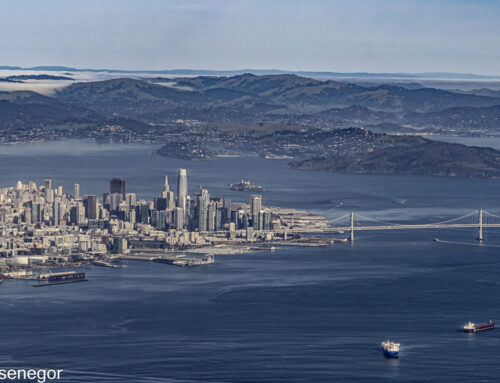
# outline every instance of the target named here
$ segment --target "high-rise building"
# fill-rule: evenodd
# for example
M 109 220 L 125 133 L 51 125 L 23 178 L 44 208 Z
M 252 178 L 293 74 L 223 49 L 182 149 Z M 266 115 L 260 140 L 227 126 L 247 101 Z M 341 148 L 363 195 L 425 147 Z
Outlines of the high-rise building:
M 213 203 L 209 203 L 207 209 L 207 231 L 214 231 L 215 229 L 215 210 L 214 205 Z
M 251 216 L 252 222 L 252 226 L 254 229 L 255 230 L 260 230 L 260 214 L 255 214 Z
M 224 209 L 216 209 L 215 216 L 215 229 L 216 231 L 220 231 L 222 228 L 222 217 Z
M 46 194 L 48 190 L 52 189 L 51 184 L 51 179 L 45 179 L 44 182 L 44 187 Z
M 186 201 L 188 193 L 187 178 L 187 174 L 186 169 L 185 169 L 180 168 L 179 171 L 177 185 L 177 195 L 178 193 L 177 202 L 177 207 L 179 207 L 183 209 L 185 217 L 186 217 L 187 213 L 187 205 Z
M 85 204 L 86 212 L 85 214 L 88 219 L 97 219 L 97 212 L 98 214 L 97 205 L 97 197 L 94 195 L 87 195 L 85 200 Z
M 46 190 L 46 199 L 48 203 L 52 203 L 54 200 L 54 191 L 53 189 L 50 189 Z
M 149 211 L 150 213 L 149 204 L 147 203 L 141 203 L 143 204 L 139 205 L 139 214 L 138 218 L 141 223 L 146 224 L 149 222 Z
M 80 199 L 80 186 L 77 182 L 75 185 L 74 183 L 74 197 L 76 200 Z
M 168 182 L 168 177 L 169 176 L 165 175 L 165 179 L 164 184 L 162 195 L 163 198 L 167 198 L 167 194 L 170 190 Z
M 110 194 L 118 193 L 122 194 L 123 198 L 125 198 L 125 191 L 126 189 L 125 184 L 125 180 L 121 178 L 114 178 L 110 180 Z
M 264 210 L 262 214 L 262 228 L 260 229 L 267 231 L 271 230 L 271 224 L 272 216 L 271 211 L 267 210 Z
M 167 208 L 167 199 L 163 197 L 155 197 L 154 200 L 154 209 L 159 210 L 166 210 Z
M 122 254 L 127 248 L 127 242 L 125 238 L 117 236 L 116 235 L 113 239 L 113 253 L 116 254 Z
M 85 214 L 85 210 L 83 205 L 80 201 L 77 205 L 73 206 L 70 210 L 70 223 L 76 225 L 81 225 L 84 221 Z
M 260 195 L 251 195 L 250 198 L 250 216 L 258 215 L 262 209 L 262 196 Z
M 31 224 L 32 222 L 32 211 L 30 207 L 28 206 L 26 206 L 24 212 L 24 222 L 27 224 Z
M 60 224 L 60 220 L 62 207 L 61 202 L 57 201 L 56 200 L 53 204 L 52 221 L 54 226 L 59 226 Z
M 175 201 L 174 192 L 170 191 L 166 192 L 166 197 L 167 205 L 166 209 L 168 210 L 172 210 L 176 207 L 175 205 Z
M 126 193 L 126 201 L 129 208 L 130 209 L 132 209 L 136 204 L 136 194 L 134 193 Z
M 121 193 L 113 193 L 111 194 L 110 195 L 110 211 L 114 211 L 118 210 L 119 204 L 122 202 L 123 196 Z
M 43 208 L 41 204 L 39 203 L 33 203 L 32 206 L 32 223 L 35 223 L 33 224 L 39 223 L 43 221 Z
M 174 209 L 174 225 L 176 230 L 182 230 L 184 225 L 184 212 L 182 208 L 178 207 Z
M 229 222 L 231 218 L 231 208 L 232 202 L 230 198 L 224 198 L 223 203 L 223 208 L 221 220 L 222 220 L 222 224 L 225 224 Z
M 208 191 L 206 189 L 202 189 L 199 197 L 198 208 L 198 228 L 200 232 L 205 231 L 207 231 L 207 211 L 210 199 Z

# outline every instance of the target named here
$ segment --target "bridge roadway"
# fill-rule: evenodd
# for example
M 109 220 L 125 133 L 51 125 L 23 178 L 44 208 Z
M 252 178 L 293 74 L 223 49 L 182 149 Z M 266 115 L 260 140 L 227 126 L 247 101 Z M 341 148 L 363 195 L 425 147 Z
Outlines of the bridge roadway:
M 357 226 L 346 226 L 317 229 L 289 229 L 287 233 L 333 233 L 341 231 L 374 230 L 396 230 L 419 229 L 443 229 L 466 228 L 500 228 L 500 224 L 488 224 L 484 223 L 480 225 L 478 222 L 473 224 L 412 224 L 390 225 Z

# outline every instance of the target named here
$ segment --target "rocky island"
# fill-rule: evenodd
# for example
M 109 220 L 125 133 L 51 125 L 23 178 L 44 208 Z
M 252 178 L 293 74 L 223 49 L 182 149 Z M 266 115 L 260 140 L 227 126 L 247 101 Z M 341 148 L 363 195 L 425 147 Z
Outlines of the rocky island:
M 261 192 L 265 190 L 262 186 L 256 185 L 249 181 L 241 180 L 240 182 L 233 184 L 228 184 L 227 189 L 236 191 L 257 192 Z

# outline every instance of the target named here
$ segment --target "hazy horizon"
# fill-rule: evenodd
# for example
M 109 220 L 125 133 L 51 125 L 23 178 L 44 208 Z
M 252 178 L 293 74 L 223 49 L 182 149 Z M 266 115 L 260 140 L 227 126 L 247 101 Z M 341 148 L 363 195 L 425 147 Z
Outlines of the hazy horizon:
M 500 46 L 500 2 L 492 0 L 449 0 L 399 1 L 383 0 L 331 1 L 317 0 L 305 3 L 296 0 L 248 1 L 151 0 L 145 3 L 129 0 L 100 2 L 95 0 L 66 2 L 62 0 L 39 2 L 32 0 L 0 3 L 0 33 L 10 38 L 1 40 L 2 64 L 26 67 L 55 64 L 69 67 L 135 70 L 169 70 L 181 68 L 202 68 L 206 70 L 232 70 L 243 68 L 277 68 L 284 71 L 322 71 L 348 73 L 460 73 L 499 76 L 500 51 L 495 47 Z

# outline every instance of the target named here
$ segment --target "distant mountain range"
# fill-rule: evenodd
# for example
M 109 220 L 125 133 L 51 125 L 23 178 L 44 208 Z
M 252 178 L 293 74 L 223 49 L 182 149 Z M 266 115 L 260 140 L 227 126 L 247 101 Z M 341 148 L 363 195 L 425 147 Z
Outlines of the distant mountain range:
M 228 77 L 200 76 L 169 79 L 155 77 L 145 80 L 122 78 L 103 81 L 74 83 L 58 91 L 51 97 L 43 96 L 33 92 L 0 92 L 3 114 L 0 114 L 0 130 L 16 126 L 20 129 L 29 129 L 35 127 L 46 127 L 65 122 L 89 124 L 119 118 L 152 125 L 166 125 L 177 120 L 195 120 L 201 123 L 226 122 L 237 124 L 266 123 L 296 124 L 323 129 L 375 125 L 382 130 L 387 126 L 391 131 L 426 130 L 443 133 L 449 130 L 462 134 L 479 134 L 494 133 L 499 130 L 500 112 L 500 99 L 494 91 L 489 93 L 483 90 L 480 94 L 419 87 L 410 88 L 394 85 L 364 86 L 331 80 L 320 80 L 288 74 L 256 76 L 251 73 Z M 10 77 L 10 81 L 20 80 L 20 77 Z
M 381 79 L 386 78 L 415 79 L 474 79 L 478 80 L 495 79 L 500 79 L 500 75 L 485 75 L 465 73 L 435 72 L 413 73 L 388 72 L 386 73 L 354 72 L 309 71 L 294 71 L 275 69 L 248 69 L 226 70 L 186 69 L 154 70 L 132 70 L 112 69 L 104 68 L 100 69 L 68 67 L 64 66 L 37 66 L 31 67 L 9 66 L 0 66 L 0 70 L 20 70 L 43 71 L 91 72 L 130 73 L 163 74 L 181 76 L 233 76 L 248 73 L 260 75 L 294 74 L 300 76 L 310 77 L 349 78 L 377 78 Z

